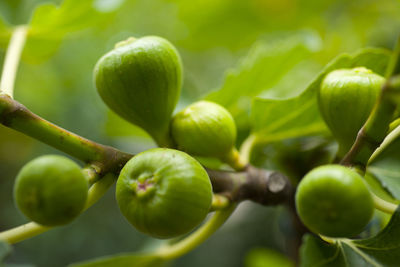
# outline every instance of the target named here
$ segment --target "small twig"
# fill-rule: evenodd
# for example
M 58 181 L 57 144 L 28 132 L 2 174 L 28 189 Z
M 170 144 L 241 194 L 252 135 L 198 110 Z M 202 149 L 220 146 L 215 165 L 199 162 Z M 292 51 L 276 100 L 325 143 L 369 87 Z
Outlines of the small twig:
M 19 26 L 14 29 L 8 48 L 6 54 L 0 84 L 0 91 L 12 97 L 13 97 L 14 85 L 20 59 L 22 53 L 26 38 L 28 27 L 24 26 Z

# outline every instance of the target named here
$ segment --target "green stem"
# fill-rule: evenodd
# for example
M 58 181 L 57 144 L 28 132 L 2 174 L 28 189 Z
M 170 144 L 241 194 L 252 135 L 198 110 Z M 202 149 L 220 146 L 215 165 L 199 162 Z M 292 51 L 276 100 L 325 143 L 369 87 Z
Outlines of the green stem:
M 244 161 L 249 162 L 250 162 L 251 154 L 252 151 L 257 139 L 257 136 L 253 134 L 250 134 L 245 140 L 242 144 L 240 148 L 240 154 Z
M 123 165 L 132 155 L 119 151 L 111 147 L 105 146 L 84 138 L 78 135 L 68 131 L 47 121 L 33 113 L 16 101 L 5 95 L 0 95 L 0 123 L 8 127 L 18 131 L 36 139 L 70 155 L 87 163 L 92 163 L 92 165 L 98 167 L 98 171 L 103 173 L 111 171 L 115 169 L 120 169 Z
M 166 130 L 162 132 L 158 132 L 157 135 L 151 135 L 153 139 L 159 147 L 170 148 L 175 148 L 175 145 L 170 135 L 170 131 L 168 127 Z
M 13 97 L 14 85 L 20 59 L 26 39 L 27 32 L 28 28 L 24 26 L 19 26 L 14 29 L 6 54 L 1 78 L 0 87 L 0 91 L 12 97 Z
M 81 170 L 85 177 L 90 187 L 91 186 L 99 179 L 99 176 L 96 171 L 95 168 L 89 165 L 88 165 Z
M 320 234 L 319 233 L 319 237 L 326 242 L 330 244 L 332 244 L 336 243 L 335 239 L 330 238 L 322 235 Z
M 10 244 L 14 244 L 33 237 L 43 233 L 49 230 L 55 228 L 41 225 L 33 222 L 29 222 L 29 223 L 10 229 L 0 233 L 0 240 L 6 241 Z M 115 176 L 109 173 L 97 182 L 89 189 L 86 204 L 82 212 L 83 212 L 99 200 L 105 193 L 109 187 L 113 184 L 115 180 Z
M 230 203 L 230 201 L 228 197 L 218 194 L 213 194 L 213 196 L 212 203 L 210 211 L 214 211 L 224 209 L 228 207 Z
M 221 160 L 231 166 L 234 170 L 239 171 L 241 171 L 245 169 L 248 164 L 248 161 L 242 158 L 238 151 L 234 146 L 229 153 L 225 157 L 221 158 Z
M 184 255 L 193 250 L 211 236 L 218 228 L 222 226 L 224 222 L 228 219 L 235 209 L 237 205 L 232 205 L 226 209 L 215 212 L 212 218 L 207 221 L 206 223 L 193 233 L 186 238 L 175 244 L 161 247 L 155 254 L 166 260 L 170 260 L 175 259 Z
M 380 198 L 371 192 L 373 199 L 376 210 L 377 209 L 381 211 L 389 214 L 393 214 L 396 210 L 397 209 L 397 205 L 386 201 Z

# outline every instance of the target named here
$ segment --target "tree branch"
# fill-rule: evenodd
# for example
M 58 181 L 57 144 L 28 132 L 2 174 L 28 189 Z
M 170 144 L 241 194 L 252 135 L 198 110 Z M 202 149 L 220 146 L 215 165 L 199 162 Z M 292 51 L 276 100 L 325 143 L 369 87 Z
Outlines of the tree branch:
M 49 145 L 74 157 L 90 164 L 95 167 L 96 171 L 100 174 L 111 172 L 117 173 L 133 155 L 122 152 L 112 147 L 99 144 L 68 131 L 45 120 L 30 111 L 24 106 L 7 95 L 0 95 L 0 96 L 0 123 L 8 127 L 18 131 Z
M 248 200 L 264 205 L 274 205 L 287 203 L 292 198 L 293 192 L 293 188 L 288 178 L 280 172 L 260 169 L 250 165 L 244 171 L 240 172 L 221 171 L 206 169 L 212 182 L 214 192 L 228 197 L 231 201 L 236 202 Z
M 118 150 L 112 147 L 99 144 L 68 131 L 47 121 L 28 110 L 26 107 L 6 95 L 0 95 L 0 123 L 8 127 L 30 136 L 91 165 L 100 177 L 107 173 L 111 172 L 117 175 L 125 164 L 133 155 Z M 230 201 L 235 202 L 246 200 L 250 200 L 265 205 L 274 205 L 287 202 L 293 194 L 293 190 L 288 178 L 279 172 L 259 169 L 249 165 L 242 172 L 227 171 L 207 170 L 213 185 L 214 192 L 222 195 L 228 197 Z

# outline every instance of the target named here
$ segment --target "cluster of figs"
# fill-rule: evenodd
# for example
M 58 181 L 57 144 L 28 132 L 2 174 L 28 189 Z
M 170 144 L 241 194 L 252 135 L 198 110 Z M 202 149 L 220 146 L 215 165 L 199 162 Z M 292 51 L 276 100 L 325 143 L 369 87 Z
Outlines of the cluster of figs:
M 242 169 L 244 165 L 238 163 L 238 152 L 235 147 L 236 135 L 236 126 L 230 113 L 220 105 L 207 101 L 196 102 L 172 116 L 180 95 L 182 82 L 182 65 L 180 57 L 174 46 L 162 37 L 148 36 L 137 39 L 131 38 L 116 44 L 112 50 L 99 59 L 94 70 L 94 81 L 98 92 L 105 104 L 113 111 L 127 121 L 144 129 L 153 139 L 159 148 L 155 148 L 139 153 L 126 163 L 119 175 L 116 188 L 116 198 L 122 213 L 137 230 L 157 238 L 172 238 L 189 232 L 202 222 L 210 211 L 213 195 L 211 182 L 205 169 L 193 156 L 212 157 L 217 158 L 236 169 Z M 83 211 L 87 197 L 88 183 L 79 166 L 71 160 L 63 156 L 47 155 L 32 160 L 22 168 L 16 180 L 14 191 L 17 206 L 30 220 L 46 226 L 54 226 L 69 223 Z
M 99 59 L 94 70 L 95 86 L 104 103 L 119 116 L 145 130 L 160 147 L 142 152 L 130 159 L 120 172 L 116 188 L 116 198 L 122 213 L 137 230 L 157 238 L 172 238 L 188 233 L 201 223 L 210 211 L 213 193 L 209 177 L 200 163 L 191 156 L 211 157 L 219 159 L 236 170 L 242 170 L 246 165 L 240 161 L 236 147 L 236 126 L 230 113 L 220 105 L 207 101 L 196 102 L 174 114 L 175 108 L 180 96 L 182 81 L 182 64 L 178 52 L 168 40 L 154 36 L 132 38 L 119 43 L 109 52 Z M 311 231 L 331 237 L 345 237 L 355 235 L 362 231 L 371 218 L 374 210 L 372 198 L 362 177 L 351 169 L 337 165 L 327 165 L 314 169 L 301 180 L 296 193 L 296 205 L 299 216 Z M 62 156 L 48 155 L 33 160 L 22 168 L 16 180 L 14 191 L 17 206 L 30 219 L 42 225 L 53 226 L 69 223 L 83 211 L 87 199 L 88 183 L 79 166 L 71 160 Z M 363 67 L 335 70 L 325 77 L 319 89 L 318 100 L 321 114 L 339 145 L 338 155 L 342 156 L 351 146 L 359 130 L 369 115 L 378 96 L 384 78 Z

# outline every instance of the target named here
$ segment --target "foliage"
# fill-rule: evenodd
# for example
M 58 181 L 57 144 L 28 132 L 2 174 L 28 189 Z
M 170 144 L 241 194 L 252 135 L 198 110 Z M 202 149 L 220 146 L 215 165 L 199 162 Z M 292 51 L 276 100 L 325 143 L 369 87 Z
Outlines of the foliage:
M 398 263 L 398 258 L 400 246 L 399 239 L 397 238 L 400 228 L 399 220 L 400 218 L 399 208 L 394 214 L 386 227 L 379 233 L 375 236 L 371 238 L 355 240 L 347 240 L 349 239 L 338 240 L 335 244 L 329 245 L 314 236 L 308 235 L 305 238 L 305 242 L 302 249 L 302 256 L 303 260 L 301 266 L 359 266 L 396 266 Z

